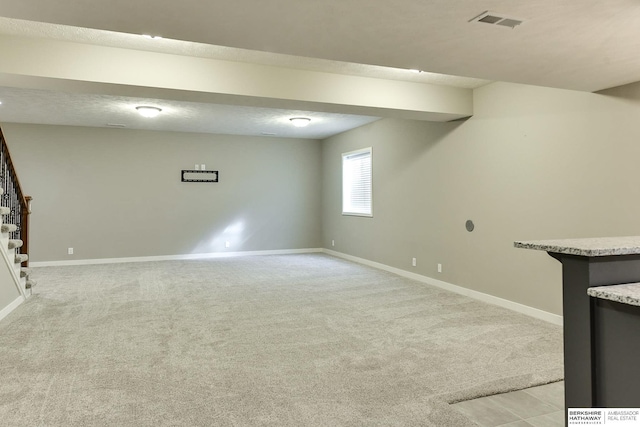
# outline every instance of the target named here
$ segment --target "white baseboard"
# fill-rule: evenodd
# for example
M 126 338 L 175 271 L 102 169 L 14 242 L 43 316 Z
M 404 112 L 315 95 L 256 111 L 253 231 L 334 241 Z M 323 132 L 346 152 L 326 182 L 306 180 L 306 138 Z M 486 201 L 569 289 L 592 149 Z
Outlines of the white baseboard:
M 4 309 L 0 310 L 0 320 L 4 319 L 8 315 L 25 301 L 25 299 L 23 296 L 19 296 L 18 298 L 4 308 Z
M 526 315 L 558 325 L 563 325 L 563 317 L 555 314 L 491 295 L 476 291 L 426 276 L 421 275 L 365 259 L 327 249 L 323 249 L 324 253 L 393 273 L 411 279 L 434 286 L 479 300 L 485 302 L 503 307 Z
M 142 262 L 159 261 L 207 259 L 233 257 L 245 256 L 268 255 L 279 255 L 309 253 L 318 253 L 324 251 L 320 248 L 307 248 L 305 249 L 269 250 L 259 251 L 250 251 L 228 252 L 189 254 L 158 256 L 135 257 L 115 258 L 93 259 L 85 259 L 65 261 L 55 261 L 33 262 L 28 263 L 30 268 L 57 266 L 70 266 L 83 265 L 106 264 Z

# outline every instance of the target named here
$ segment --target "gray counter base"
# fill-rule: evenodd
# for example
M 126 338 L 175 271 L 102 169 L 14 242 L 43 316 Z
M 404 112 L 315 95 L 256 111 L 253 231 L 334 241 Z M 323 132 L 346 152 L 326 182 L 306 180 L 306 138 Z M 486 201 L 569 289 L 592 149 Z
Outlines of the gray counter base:
M 612 408 L 618 407 L 635 408 L 640 407 L 640 364 L 638 359 L 640 354 L 640 307 L 601 299 L 593 298 L 594 360 L 594 390 L 596 406 Z

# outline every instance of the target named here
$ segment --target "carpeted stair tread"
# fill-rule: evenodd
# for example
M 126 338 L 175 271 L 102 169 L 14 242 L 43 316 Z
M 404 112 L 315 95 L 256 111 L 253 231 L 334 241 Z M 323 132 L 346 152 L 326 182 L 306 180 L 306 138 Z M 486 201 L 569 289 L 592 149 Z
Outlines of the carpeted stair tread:
M 28 259 L 28 255 L 26 254 L 16 254 L 15 257 L 15 262 L 16 264 L 26 262 Z
M 17 226 L 14 224 L 2 224 L 0 227 L 0 232 L 4 233 L 8 233 L 13 232 L 17 230 Z
M 19 248 L 23 246 L 23 241 L 18 239 L 10 239 L 8 243 L 8 249 L 12 249 Z
M 32 280 L 27 280 L 25 286 L 26 289 L 30 289 L 36 286 L 37 282 L 36 282 Z
M 9 215 L 11 213 L 11 209 L 7 207 L 0 207 L 0 215 Z

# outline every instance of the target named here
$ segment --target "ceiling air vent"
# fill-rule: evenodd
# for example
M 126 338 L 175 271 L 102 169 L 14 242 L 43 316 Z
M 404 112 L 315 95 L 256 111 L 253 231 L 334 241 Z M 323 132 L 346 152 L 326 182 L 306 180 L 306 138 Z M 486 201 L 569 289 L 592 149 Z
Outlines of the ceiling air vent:
M 498 25 L 506 27 L 514 28 L 519 25 L 523 23 L 523 20 L 505 16 L 504 15 L 488 11 L 486 11 L 468 21 L 471 22 L 478 22 L 493 25 Z

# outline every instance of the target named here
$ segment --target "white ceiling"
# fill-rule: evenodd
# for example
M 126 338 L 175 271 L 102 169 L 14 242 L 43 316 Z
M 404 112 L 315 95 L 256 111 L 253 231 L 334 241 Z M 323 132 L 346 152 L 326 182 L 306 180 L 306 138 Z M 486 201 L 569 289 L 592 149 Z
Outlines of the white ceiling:
M 58 91 L 0 86 L 0 122 L 30 123 L 79 126 L 112 127 L 165 131 L 209 133 L 322 139 L 374 121 L 381 117 L 316 111 L 283 109 L 187 102 L 176 100 L 113 96 L 106 94 L 82 94 Z M 139 50 L 308 70 L 384 79 L 452 86 L 463 88 L 476 88 L 489 82 L 484 80 L 385 67 L 271 53 L 164 38 L 155 40 L 131 34 L 0 17 L 0 34 L 68 41 Z M 161 118 L 150 120 L 134 114 L 137 105 L 158 105 L 164 110 Z M 290 126 L 289 117 L 311 117 L 310 125 L 302 129 Z
M 4 122 L 81 126 L 123 128 L 165 131 L 206 133 L 297 138 L 323 139 L 341 132 L 375 121 L 378 117 L 319 112 L 189 102 L 163 99 L 163 100 L 94 94 L 67 93 L 42 90 L 0 87 L 0 98 L 3 103 L 0 107 L 0 120 Z M 135 107 L 142 105 L 161 106 L 161 115 L 152 119 L 145 118 L 137 114 Z M 309 125 L 303 129 L 292 126 L 289 118 L 302 116 L 312 119 Z
M 0 0 L 0 33 L 49 38 L 185 55 L 256 63 L 319 71 L 474 88 L 491 81 L 507 81 L 585 91 L 594 91 L 640 81 L 640 39 L 637 35 L 640 21 L 640 4 L 639 0 L 579 1 L 537 0 L 533 2 L 506 0 L 326 0 L 320 1 L 274 0 L 265 3 L 252 0 L 221 1 L 119 0 L 68 0 L 61 2 L 46 0 Z M 105 111 L 117 111 L 117 105 L 145 100 L 128 100 L 96 93 L 74 102 L 76 94 L 0 88 L 0 98 L 7 98 L 0 111 L 0 121 L 18 121 L 27 111 L 34 121 L 105 126 Z M 152 125 L 132 119 L 126 124 L 131 127 L 150 126 L 165 130 L 260 134 L 264 132 L 287 136 L 285 128 L 267 125 L 288 114 L 312 116 L 312 112 L 226 107 L 193 103 L 181 106 L 194 114 L 171 123 L 157 121 Z M 325 128 L 296 134 L 301 137 L 318 138 L 372 121 L 371 117 L 314 113 Z M 486 10 L 525 21 L 514 29 L 468 21 Z M 44 105 L 48 103 L 61 105 L 56 114 L 39 117 L 29 105 Z M 164 40 L 148 40 L 137 36 L 144 33 L 164 36 Z M 127 122 L 127 117 L 109 116 L 108 122 Z M 211 116 L 224 117 L 218 128 Z M 428 71 L 419 74 L 406 72 L 410 68 Z M 31 102 L 16 106 L 20 98 Z

